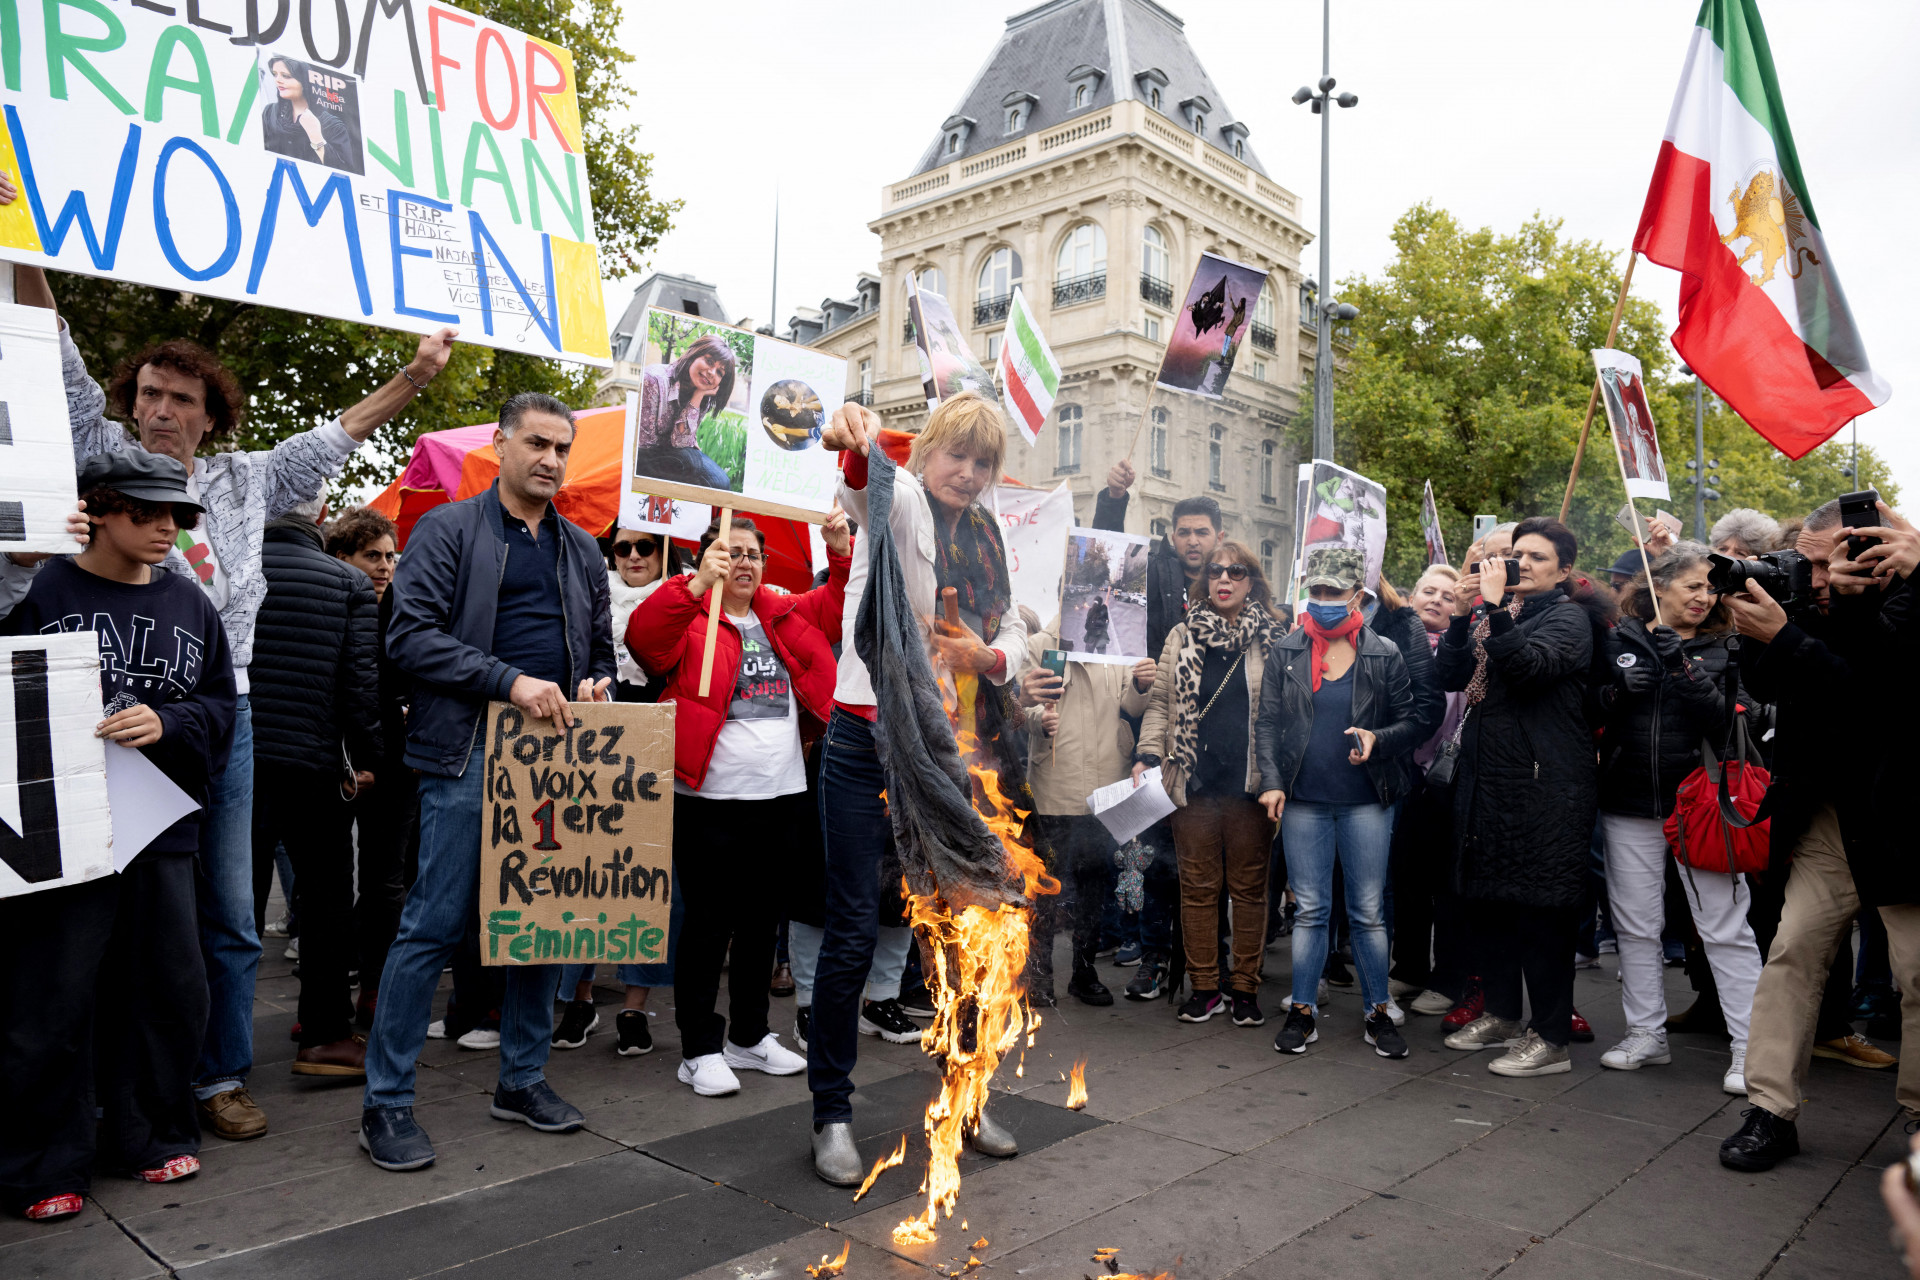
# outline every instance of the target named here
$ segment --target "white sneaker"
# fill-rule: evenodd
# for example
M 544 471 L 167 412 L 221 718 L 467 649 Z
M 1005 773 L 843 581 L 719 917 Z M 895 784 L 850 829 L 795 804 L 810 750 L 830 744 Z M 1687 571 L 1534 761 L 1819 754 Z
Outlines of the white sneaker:
M 677 1072 L 678 1081 L 691 1086 L 695 1093 L 701 1096 L 722 1096 L 737 1093 L 741 1087 L 739 1081 L 721 1054 L 708 1054 L 682 1061 Z
M 780 1076 L 796 1074 L 806 1069 L 807 1059 L 792 1052 L 779 1043 L 777 1035 L 770 1032 L 751 1048 L 741 1048 L 728 1041 L 724 1046 L 722 1057 L 726 1066 L 739 1070 L 753 1070 Z
M 1424 991 L 1413 1000 L 1410 1007 L 1413 1013 L 1428 1016 L 1441 1016 L 1451 1011 L 1455 1002 L 1451 997 L 1431 989 Z
M 435 1040 L 443 1040 L 447 1038 L 445 1020 L 435 1020 L 430 1023 L 426 1034 L 428 1039 Z
M 497 1049 L 502 1041 L 498 1030 L 481 1028 L 474 1028 L 460 1036 L 456 1042 L 460 1047 L 472 1050 L 482 1050 Z
M 1398 1004 L 1396 999 L 1390 997 L 1385 1007 L 1391 1022 L 1396 1026 L 1402 1026 L 1406 1023 L 1407 1014 Z
M 295 937 L 290 940 L 283 953 L 283 958 L 297 962 L 300 958 L 299 938 Z
M 1672 1062 L 1665 1028 L 1641 1027 L 1630 1027 L 1627 1036 L 1613 1048 L 1602 1054 L 1601 1061 L 1602 1066 L 1618 1070 L 1636 1070 L 1647 1064 L 1662 1065 Z
M 1746 1046 L 1732 1048 L 1730 1065 L 1723 1078 L 1723 1089 L 1725 1093 L 1743 1096 L 1747 1094 L 1747 1089 L 1744 1071 L 1746 1058 Z

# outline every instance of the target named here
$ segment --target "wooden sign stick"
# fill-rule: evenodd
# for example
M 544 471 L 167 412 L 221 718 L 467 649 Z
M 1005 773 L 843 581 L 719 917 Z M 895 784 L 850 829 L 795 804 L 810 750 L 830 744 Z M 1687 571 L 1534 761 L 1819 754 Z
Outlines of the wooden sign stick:
M 1643 568 L 1656 616 L 1656 625 L 1665 625 L 1651 571 L 1651 558 L 1645 547 L 1651 530 L 1643 523 L 1630 496 L 1628 502 L 1635 528 L 1635 536 L 1639 541 L 1643 564 Z
M 1568 518 L 1582 460 L 1600 395 L 1600 381 L 1597 369 L 1588 405 L 1559 516 L 1560 521 L 1564 524 Z M 1609 348 L 1613 346 L 1622 318 L 1634 269 L 1637 262 L 1637 253 L 1630 253 L 1629 263 L 1626 269 L 1611 321 L 1605 345 Z
M 699 689 L 699 696 L 704 700 L 709 694 L 722 606 L 722 598 L 726 584 L 723 580 L 710 587 L 709 623 L 705 639 Z M 732 507 L 721 508 L 717 545 L 725 549 L 730 547 Z
M 1126 462 L 1130 463 L 1140 441 L 1141 435 L 1147 426 L 1157 390 L 1157 384 L 1149 383 L 1147 390 L 1146 403 L 1125 457 Z

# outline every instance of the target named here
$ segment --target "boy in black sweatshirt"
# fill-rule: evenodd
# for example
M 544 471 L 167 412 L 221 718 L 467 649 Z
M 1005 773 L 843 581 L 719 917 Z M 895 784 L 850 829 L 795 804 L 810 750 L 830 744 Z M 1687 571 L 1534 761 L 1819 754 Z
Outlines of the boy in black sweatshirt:
M 79 1212 L 95 1166 L 158 1184 L 197 1173 L 200 1138 L 191 1084 L 208 1017 L 208 994 L 197 929 L 194 858 L 199 846 L 199 814 L 191 814 L 161 833 L 119 874 L 0 900 L 0 1096 L 9 1099 L 10 1119 L 0 1127 L 0 1206 L 46 1221 Z M 180 529 L 194 527 L 204 510 L 187 495 L 185 467 L 167 455 L 128 450 L 94 456 L 81 465 L 79 485 L 92 536 L 79 556 L 47 561 L 1 628 L 12 636 L 90 631 L 98 634 L 104 716 L 95 729 L 110 751 L 137 749 L 202 806 L 212 780 L 226 764 L 236 707 L 236 689 L 226 637 L 217 613 L 197 583 L 159 568 Z

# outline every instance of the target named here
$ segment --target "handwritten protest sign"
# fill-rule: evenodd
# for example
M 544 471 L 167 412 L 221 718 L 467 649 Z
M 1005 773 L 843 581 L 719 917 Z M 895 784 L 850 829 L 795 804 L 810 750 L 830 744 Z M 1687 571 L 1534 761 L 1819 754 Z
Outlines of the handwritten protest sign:
M 0 898 L 87 882 L 115 871 L 103 742 L 92 733 L 102 714 L 99 639 L 92 631 L 0 639 Z
M 75 465 L 59 351 L 58 318 L 52 310 L 0 302 L 0 552 L 75 553 L 81 545 L 66 530 L 66 517 L 76 502 Z
M 489 706 L 486 730 L 486 771 L 481 829 L 479 904 L 483 964 L 508 965 L 578 962 L 645 963 L 665 959 L 672 891 L 673 709 L 669 704 L 571 703 L 572 728 L 532 718 L 508 703 Z
M 843 400 L 845 360 L 746 330 L 653 307 L 646 312 L 644 352 L 636 411 L 628 415 L 625 490 L 821 524 L 833 506 L 838 458 L 820 445 L 824 427 Z
M 179 4 L 172 0 L 64 0 L 0 7 L 1 166 L 24 196 L 0 210 L 0 258 L 417 332 L 457 324 L 465 342 L 604 365 L 611 363 L 573 60 L 568 50 L 435 0 L 370 0 L 365 4 Z
M 1027 605 L 1040 619 L 1043 627 L 1049 623 L 1060 606 L 1068 531 L 1075 522 L 1071 490 L 1064 483 L 1051 490 L 1021 487 L 1009 484 L 996 485 L 992 493 L 992 507 L 1000 521 L 1009 572 L 1011 592 L 1015 605 Z

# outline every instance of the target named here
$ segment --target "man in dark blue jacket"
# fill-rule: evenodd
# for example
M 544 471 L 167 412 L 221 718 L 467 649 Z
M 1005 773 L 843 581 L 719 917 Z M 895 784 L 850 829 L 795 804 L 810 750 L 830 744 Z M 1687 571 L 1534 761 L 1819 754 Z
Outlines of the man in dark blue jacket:
M 506 700 L 533 718 L 556 718 L 569 725 L 569 690 L 581 701 L 603 700 L 616 669 L 605 561 L 592 536 L 560 517 L 550 502 L 563 481 L 574 433 L 570 410 L 550 395 L 522 392 L 505 402 L 493 443 L 500 460 L 499 481 L 485 493 L 429 511 L 414 529 L 390 590 L 395 598 L 388 636 L 389 655 L 415 680 L 404 764 L 420 770 L 420 868 L 386 964 L 366 1055 L 367 1087 L 359 1142 L 381 1168 L 410 1171 L 433 1163 L 433 1146 L 412 1115 L 415 1063 L 424 1042 L 438 976 L 464 933 L 476 920 L 484 768 L 478 747 L 489 701 Z M 549 1133 L 579 1129 L 582 1113 L 558 1097 L 543 1078 L 551 1038 L 555 966 L 510 967 L 501 1022 L 500 1074 L 490 1114 Z

